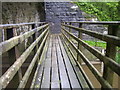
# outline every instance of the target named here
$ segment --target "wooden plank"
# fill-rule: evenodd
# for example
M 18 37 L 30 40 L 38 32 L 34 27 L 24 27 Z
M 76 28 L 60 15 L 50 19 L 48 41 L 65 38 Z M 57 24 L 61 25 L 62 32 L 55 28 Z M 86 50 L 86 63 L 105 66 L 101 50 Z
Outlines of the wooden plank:
M 52 45 L 52 41 L 50 41 L 50 43 L 47 54 L 45 62 L 45 64 L 43 76 L 42 79 L 43 77 L 42 81 L 41 88 L 50 88 L 50 84 L 51 70 L 51 55 Z
M 80 54 L 81 57 L 86 64 L 94 75 L 103 87 L 106 88 L 112 89 L 112 86 L 103 78 L 102 77 L 102 76 L 98 71 L 91 63 L 80 50 L 78 50 L 76 46 L 70 41 L 66 35 L 62 32 L 62 33 L 66 39 L 76 51 L 76 52 Z
M 94 89 L 92 88 L 94 88 L 91 82 L 84 71 L 79 62 L 78 62 L 71 49 L 67 44 L 67 43 L 61 36 L 62 40 L 64 40 L 63 43 L 64 41 L 64 46 L 67 48 L 65 48 L 69 57 L 72 64 L 77 74 L 77 76 L 81 84 L 82 88 Z M 76 65 L 77 65 L 77 66 L 76 67 Z
M 67 30 L 63 28 L 65 32 L 77 41 L 81 43 L 80 44 L 88 50 L 98 58 L 103 62 L 105 63 L 103 64 L 107 64 L 105 65 L 109 66 L 109 68 L 113 70 L 115 72 L 120 76 L 120 64 L 116 63 L 115 61 L 108 57 L 107 57 L 99 51 L 88 44 L 86 43 L 82 40 L 78 38 L 72 34 L 67 31 Z M 112 67 L 111 68 L 111 66 L 112 66 Z
M 35 80 L 34 83 L 33 81 L 34 85 L 33 87 L 37 89 L 38 88 L 39 89 L 42 82 L 42 79 L 44 71 L 45 63 L 45 59 L 43 58 L 42 62 L 41 62 L 37 71 L 36 78 L 35 76 Z
M 59 40 L 59 44 L 61 49 L 61 52 L 63 56 L 66 67 L 70 81 L 72 89 L 73 88 L 81 88 L 80 84 L 79 83 L 75 73 L 72 66 L 66 53 L 63 46 L 61 41 L 59 37 L 58 36 Z
M 76 26 L 62 24 L 62 25 L 73 29 L 81 32 L 89 35 L 98 39 L 111 43 L 117 46 L 120 46 L 120 38 L 115 36 L 109 35 L 104 35 L 104 34 L 93 31 L 84 29 L 82 28 L 74 27 Z
M 71 88 L 70 85 L 67 74 L 66 69 L 64 64 L 63 59 L 60 48 L 58 41 L 59 40 L 56 40 L 56 44 L 57 54 L 58 62 L 59 74 L 60 78 L 61 88 Z
M 56 36 L 54 34 L 53 38 L 53 42 L 52 51 L 52 70 L 51 83 L 51 88 L 60 88 L 60 83 L 58 71 L 57 58 L 56 52 L 57 54 L 56 49 Z
M 75 62 L 75 58 L 72 57 L 71 53 L 68 48 L 69 48 L 66 42 L 64 41 L 62 39 L 62 42 L 64 42 L 64 46 L 68 56 L 72 65 L 74 69 L 78 79 L 83 89 L 84 88 L 90 88 L 86 81 L 79 68 L 76 64 L 78 63 Z M 76 58 L 76 60 L 77 60 L 77 59 Z

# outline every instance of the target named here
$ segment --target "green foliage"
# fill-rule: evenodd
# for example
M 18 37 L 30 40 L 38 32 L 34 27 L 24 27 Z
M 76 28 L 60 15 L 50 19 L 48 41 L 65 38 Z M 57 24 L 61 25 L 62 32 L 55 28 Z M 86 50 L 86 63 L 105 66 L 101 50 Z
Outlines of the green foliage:
M 95 16 L 101 21 L 120 21 L 120 1 L 118 2 L 75 2 L 79 7 L 80 9 L 88 14 L 94 15 Z
M 117 53 L 116 56 L 116 60 L 120 65 L 120 53 Z
M 120 47 L 117 47 L 116 59 L 116 63 L 117 61 L 120 65 Z
M 101 42 L 89 41 L 85 40 L 85 42 L 92 46 L 101 47 L 102 48 L 106 48 L 106 43 Z
M 100 47 L 105 49 L 106 47 L 106 43 L 100 42 L 89 41 L 85 40 L 85 42 L 92 46 L 95 46 Z M 119 52 L 117 52 L 116 56 L 116 62 L 120 64 L 120 53 Z M 120 47 L 117 47 L 117 50 L 118 51 L 120 50 Z

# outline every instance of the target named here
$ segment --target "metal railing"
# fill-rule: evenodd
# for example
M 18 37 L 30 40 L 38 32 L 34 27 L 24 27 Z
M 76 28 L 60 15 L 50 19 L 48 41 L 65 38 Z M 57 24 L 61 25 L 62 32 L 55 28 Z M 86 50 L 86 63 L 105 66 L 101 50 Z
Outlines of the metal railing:
M 65 22 L 61 23 L 61 25 L 62 31 L 61 31 L 64 38 L 63 38 L 64 40 L 62 41 L 67 41 L 64 43 L 69 43 L 69 45 L 67 46 L 70 52 L 75 59 L 78 65 L 79 65 L 82 71 L 81 63 L 81 59 L 83 60 L 90 70 L 94 75 L 99 82 L 101 84 L 102 88 L 110 88 L 111 90 L 113 81 L 113 76 L 114 72 L 120 76 L 120 64 L 118 64 L 115 60 L 116 52 L 116 48 L 117 46 L 120 47 L 120 39 L 117 35 L 117 32 L 119 28 L 120 22 L 117 21 L 107 22 L 102 21 L 100 22 L 81 21 L 82 22 Z M 88 44 L 84 41 L 82 39 L 82 33 L 83 33 L 96 38 L 106 42 L 107 43 L 106 48 L 106 53 L 105 55 L 103 54 L 98 50 Z M 89 51 L 94 55 L 102 62 L 104 63 L 104 70 L 103 75 L 98 71 L 88 59 L 83 53 L 81 48 L 83 47 L 85 48 Z M 83 28 L 82 29 L 82 24 L 97 24 L 108 25 L 108 35 L 103 34 L 95 31 L 87 30 Z M 72 29 L 76 31 L 78 31 L 78 37 L 76 36 L 72 33 Z M 78 46 L 77 46 L 72 42 L 72 38 L 73 39 L 78 42 Z M 74 26 L 71 24 L 75 23 L 79 24 L 79 27 Z M 77 53 L 77 58 L 75 55 L 73 51 L 73 48 Z M 83 70 L 83 74 L 85 74 L 84 72 Z M 71 45 L 72 47 L 72 48 L 70 47 Z M 89 84 L 89 81 L 88 82 Z
M 17 83 L 16 88 L 25 88 L 26 85 L 31 74 L 33 69 L 36 67 L 36 63 L 39 59 L 40 57 L 45 44 L 48 36 L 49 34 L 49 24 L 48 24 L 44 22 L 39 22 L 37 23 L 23 23 L 19 24 L 5 25 L 0 25 L 0 29 L 2 29 L 6 30 L 7 34 L 7 39 L 9 40 L 6 40 L 0 43 L 0 48 L 2 48 L 0 55 L 3 55 L 4 53 L 8 53 L 9 63 L 10 61 L 10 66 L 7 70 L 0 78 L 0 85 L 3 87 L 1 88 L 5 88 L 11 83 L 12 79 L 14 82 L 14 84 L 13 84 L 14 86 L 16 82 Z M 20 52 L 18 45 L 22 43 L 27 39 L 31 38 L 32 37 L 33 42 L 28 46 L 21 55 L 19 54 Z M 19 28 L 21 26 L 26 26 L 28 25 L 32 27 L 32 29 L 22 34 L 17 36 L 15 35 L 16 31 L 14 28 Z M 23 76 L 22 70 L 22 66 L 27 59 L 31 52 L 34 52 L 34 55 L 27 69 Z M 14 77 L 16 77 L 17 75 L 18 79 L 16 79 L 13 80 Z M 16 60 L 13 60 L 14 59 Z M 19 81 L 16 81 L 17 80 Z

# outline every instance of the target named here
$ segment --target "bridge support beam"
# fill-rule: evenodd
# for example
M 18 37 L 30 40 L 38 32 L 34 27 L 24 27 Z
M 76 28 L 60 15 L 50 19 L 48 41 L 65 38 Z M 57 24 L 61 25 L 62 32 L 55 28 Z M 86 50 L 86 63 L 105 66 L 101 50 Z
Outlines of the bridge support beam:
M 113 85 L 114 73 L 107 65 L 104 65 L 103 78 L 108 81 L 110 85 Z M 107 43 L 106 50 L 106 56 L 112 58 L 114 60 L 116 60 L 116 46 L 115 45 L 111 43 Z M 119 28 L 118 25 L 109 25 L 108 28 L 108 35 L 110 35 L 117 36 L 118 28 Z M 111 67 L 112 67 L 112 66 L 111 65 Z

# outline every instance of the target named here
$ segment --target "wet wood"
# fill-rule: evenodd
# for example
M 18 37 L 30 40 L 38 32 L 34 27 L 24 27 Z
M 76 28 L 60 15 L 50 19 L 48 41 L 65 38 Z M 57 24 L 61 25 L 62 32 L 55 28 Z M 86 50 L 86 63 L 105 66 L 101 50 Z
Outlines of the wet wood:
M 73 33 L 72 32 L 72 29 L 70 28 L 69 27 L 69 32 Z M 71 40 L 72 39 L 69 35 L 69 39 Z M 72 25 L 71 21 L 69 24 L 70 25 Z
M 80 56 L 79 55 L 78 53 L 77 55 L 77 59 L 81 65 L 82 61 L 82 60 Z M 78 38 L 82 40 L 82 34 L 79 30 L 78 33 Z M 78 41 L 78 49 L 82 51 L 82 46 Z M 79 27 L 80 28 L 82 28 L 82 24 L 80 22 Z
M 19 46 L 20 45 L 16 45 L 15 48 L 15 52 L 16 60 L 19 58 L 21 54 Z M 22 69 L 21 68 L 18 70 L 19 82 L 19 84 L 22 79 Z M 17 34 L 17 30 L 15 28 L 13 31 L 14 38 L 15 36 L 19 36 Z
M 77 77 L 80 83 L 81 83 L 81 87 L 83 88 L 87 88 L 91 89 L 89 88 L 93 89 L 94 88 L 87 76 L 79 63 L 74 55 L 72 51 L 67 44 L 66 40 L 62 39 L 63 43 L 64 41 L 64 46 L 68 55 L 68 57 L 69 57 L 75 71 L 77 75 Z M 61 36 L 61 38 L 62 38 L 62 37 Z
M 78 52 L 79 54 L 83 60 L 89 68 L 94 75 L 103 87 L 106 88 L 112 89 L 112 87 L 102 76 L 97 70 L 91 63 L 84 55 L 80 50 L 78 50 L 76 46 L 70 41 L 66 35 L 62 32 L 62 33 L 68 42 L 69 43 L 70 43 L 72 47 L 76 50 L 77 54 Z
M 74 39 L 79 42 L 80 42 L 80 44 L 88 50 L 98 58 L 108 66 L 110 67 L 108 68 L 110 68 L 120 76 L 120 64 L 116 63 L 115 61 L 108 57 L 107 57 L 104 55 L 99 51 L 88 44 L 86 43 L 82 40 L 81 40 L 75 36 L 71 33 L 70 33 L 64 28 L 62 28 L 64 31 Z M 112 66 L 112 67 L 111 68 L 111 66 Z
M 75 73 L 69 59 L 66 53 L 61 41 L 59 37 L 60 49 L 61 47 L 61 53 L 63 54 L 64 62 L 65 63 L 68 74 L 69 80 L 70 78 L 71 87 L 74 88 L 79 88 L 80 90 L 81 87 L 79 83 Z
M 110 58 L 115 61 L 116 61 L 116 46 L 115 45 L 111 43 L 107 43 L 106 52 L 106 56 Z M 114 71 L 113 71 L 106 65 L 104 65 L 104 67 L 103 78 L 108 81 L 112 86 L 113 84 Z M 117 35 L 117 34 L 119 26 L 115 25 L 111 26 L 109 26 L 108 29 L 108 35 L 118 36 Z M 111 67 L 112 67 L 112 66 L 111 65 Z
M 90 21 L 77 21 L 73 22 L 75 21 L 71 21 L 69 22 L 63 22 L 66 23 L 76 23 L 89 24 L 96 24 L 109 25 L 120 25 L 120 21 L 94 21 L 96 22 Z
M 48 27 L 38 38 L 34 41 L 22 55 L 17 59 L 14 63 L 5 73 L 5 75 L 4 73 L 0 79 L 1 82 L 0 83 L 2 86 L 2 88 L 5 88 L 9 83 L 17 72 L 25 61 L 26 59 L 29 55 L 33 49 L 38 43 L 45 34 L 47 33 L 48 29 Z
M 14 64 L 13 63 L 17 60 L 15 59 L 18 58 L 18 51 L 17 47 L 15 47 L 13 48 L 8 51 L 8 55 L 9 59 L 7 60 L 9 60 L 9 64 L 10 66 Z M 8 86 L 10 85 L 11 86 L 12 84 L 13 88 L 17 88 L 18 85 L 20 81 L 21 77 L 20 78 L 18 71 L 17 73 L 14 77 L 13 79 Z M 6 29 L 7 33 L 7 40 L 14 37 L 14 32 L 13 28 L 9 28 L 11 29 Z M 17 53 L 16 51 L 17 49 Z
M 45 45 L 45 47 L 39 61 L 38 60 L 38 65 L 36 71 L 34 75 L 33 81 L 32 81 L 30 89 L 31 88 L 36 88 L 34 89 L 39 90 L 40 87 L 42 82 L 42 79 L 44 71 L 45 64 L 46 54 L 48 53 L 46 53 L 48 50 L 50 40 L 49 39 L 50 36 L 48 36 L 48 39 Z
M 46 22 L 36 22 L 38 23 L 34 22 L 30 22 L 32 23 L 26 23 L 14 24 L 8 24 L 0 25 L 0 29 L 5 29 L 14 28 L 22 26 L 30 25 L 35 24 L 46 24 Z
M 0 48 L 2 48 L 2 52 L 1 50 L 2 53 L 0 53 L 1 54 L 5 53 L 6 52 L 18 44 L 22 42 L 26 39 L 30 37 L 32 36 L 30 35 L 32 35 L 36 32 L 37 32 L 43 28 L 48 27 L 48 24 L 44 25 L 40 27 L 39 27 L 36 29 L 34 29 L 25 33 L 22 35 L 11 38 L 12 39 L 8 38 L 10 39 L 5 41 L 1 43 L 0 44 Z M 8 29 L 8 31 L 9 31 L 9 30 Z
M 68 27 L 81 32 L 89 35 L 98 39 L 108 42 L 117 46 L 120 46 L 120 38 L 115 36 L 109 35 L 104 35 L 104 34 L 93 31 L 84 29 L 82 28 L 74 27 L 76 26 L 62 24 L 63 26 Z
M 42 79 L 41 88 L 50 88 L 50 84 L 51 72 L 51 53 L 52 47 L 52 43 L 51 41 L 47 52 L 45 63 L 44 71 Z
M 63 46 L 61 46 L 62 44 L 60 40 L 59 38 L 58 40 L 58 36 L 54 35 L 51 36 L 54 38 L 50 38 L 53 40 L 49 43 L 51 43 L 48 48 L 48 49 L 45 60 L 44 59 L 45 64 L 44 62 L 44 67 L 40 67 L 38 71 L 37 77 L 41 75 L 42 73 L 42 77 L 40 77 L 40 81 L 38 81 L 42 83 L 40 84 L 35 82 L 35 87 L 43 89 L 43 88 L 47 88 L 51 89 L 56 88 L 62 89 L 67 88 L 79 88 L 79 89 L 81 88 L 80 83 L 77 77 L 76 72 L 75 72 L 71 62 L 70 62 L 68 57 L 67 54 L 66 54 Z M 41 74 L 40 72 L 41 70 Z
M 18 88 L 24 88 L 31 73 L 33 69 L 33 67 L 34 67 L 37 60 L 40 54 L 40 50 L 41 50 L 43 46 L 46 41 L 48 34 L 49 33 L 47 33 L 43 40 L 43 41 L 37 51 L 33 59 L 32 60 L 32 61 L 29 66 L 26 72 L 21 81 L 21 83 L 20 83 Z
M 58 64 L 57 60 L 58 62 L 57 58 L 56 47 L 57 42 L 56 44 L 57 38 L 56 40 L 56 36 L 57 35 L 53 36 L 52 45 L 52 71 L 51 75 L 52 73 L 51 78 L 51 88 L 60 88 L 60 83 L 58 69 Z
M 60 48 L 58 40 L 55 42 L 57 42 L 56 47 L 57 51 L 58 63 L 59 72 L 60 78 L 61 88 L 70 88 L 70 84 L 68 78 L 68 77 L 64 63 L 63 59 Z

